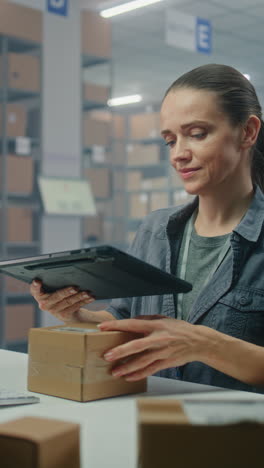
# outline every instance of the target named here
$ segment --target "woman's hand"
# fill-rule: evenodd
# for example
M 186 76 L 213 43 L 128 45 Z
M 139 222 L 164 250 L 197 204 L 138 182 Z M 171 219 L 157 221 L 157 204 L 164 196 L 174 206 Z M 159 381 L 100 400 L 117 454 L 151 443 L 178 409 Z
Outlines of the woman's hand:
M 30 292 L 38 303 L 40 310 L 47 311 L 60 320 L 65 322 L 84 321 L 82 316 L 85 309 L 81 309 L 81 307 L 94 301 L 94 297 L 87 292 L 81 291 L 73 287 L 68 287 L 57 291 L 53 293 L 45 293 L 43 290 L 41 281 L 34 280 L 30 287 Z
M 207 334 L 203 331 L 206 327 L 191 324 L 184 321 L 156 316 L 153 320 L 151 316 L 147 319 L 137 319 L 113 320 L 108 322 L 104 322 L 99 325 L 100 331 L 126 331 L 138 333 L 143 337 L 126 343 L 108 351 L 103 357 L 108 361 L 113 362 L 117 360 L 126 359 L 125 363 L 113 368 L 112 372 L 114 376 L 124 376 L 125 380 L 132 381 L 139 380 L 155 373 L 160 370 L 171 367 L 180 366 L 192 361 L 197 361 L 202 355 L 208 344 Z

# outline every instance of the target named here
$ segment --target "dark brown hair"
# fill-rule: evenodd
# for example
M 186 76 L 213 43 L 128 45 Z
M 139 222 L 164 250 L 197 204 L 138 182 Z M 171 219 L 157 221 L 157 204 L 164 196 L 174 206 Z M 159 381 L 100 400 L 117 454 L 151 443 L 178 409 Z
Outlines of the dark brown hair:
M 224 65 L 214 64 L 209 64 L 201 66 L 190 71 L 179 77 L 168 89 L 165 94 L 165 98 L 169 92 L 179 88 L 188 88 L 199 89 L 216 93 L 221 107 L 225 113 L 229 118 L 232 125 L 237 126 L 245 124 L 250 115 L 255 115 L 261 120 L 261 126 L 256 143 L 252 149 L 252 155 L 251 172 L 253 184 L 259 186 L 264 193 L 264 123 L 262 119 L 262 110 L 254 87 L 244 75 L 232 67 Z

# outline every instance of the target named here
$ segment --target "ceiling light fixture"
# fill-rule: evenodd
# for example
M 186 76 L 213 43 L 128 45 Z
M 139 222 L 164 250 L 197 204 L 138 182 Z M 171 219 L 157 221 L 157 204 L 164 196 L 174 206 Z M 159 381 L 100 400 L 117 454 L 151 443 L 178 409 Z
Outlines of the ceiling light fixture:
M 246 74 L 243 74 L 245 78 L 246 78 L 250 81 L 251 76 L 249 74 L 245 73 Z
M 138 94 L 134 95 L 132 95 L 115 98 L 109 99 L 108 101 L 108 105 L 111 106 L 116 106 L 130 104 L 137 103 L 141 101 L 142 101 L 142 96 Z
M 100 14 L 102 17 L 107 18 L 131 11 L 142 7 L 148 6 L 152 4 L 157 3 L 165 0 L 136 0 L 128 2 L 127 2 L 117 6 L 106 9 L 101 11 Z

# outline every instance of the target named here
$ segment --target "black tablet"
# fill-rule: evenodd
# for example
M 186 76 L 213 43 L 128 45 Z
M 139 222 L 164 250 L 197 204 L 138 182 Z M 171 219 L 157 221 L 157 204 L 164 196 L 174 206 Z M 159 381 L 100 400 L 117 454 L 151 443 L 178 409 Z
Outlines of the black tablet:
M 0 261 L 0 272 L 29 283 L 36 279 L 41 280 L 45 291 L 49 293 L 68 286 L 75 286 L 82 290 L 91 292 L 97 300 L 102 299 L 156 295 L 175 293 L 185 293 L 193 289 L 190 284 L 170 274 L 112 246 L 102 245 L 83 249 L 42 255 L 36 257 L 22 258 L 4 261 Z

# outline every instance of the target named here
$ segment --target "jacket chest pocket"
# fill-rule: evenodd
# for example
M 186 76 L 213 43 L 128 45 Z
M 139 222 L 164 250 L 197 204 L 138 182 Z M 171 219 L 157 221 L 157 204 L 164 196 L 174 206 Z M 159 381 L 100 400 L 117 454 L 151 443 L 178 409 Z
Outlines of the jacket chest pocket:
M 263 346 L 264 346 L 264 291 L 260 290 L 255 290 L 244 288 L 234 288 L 233 290 L 222 297 L 214 308 L 212 314 L 210 326 L 229 335 Z

